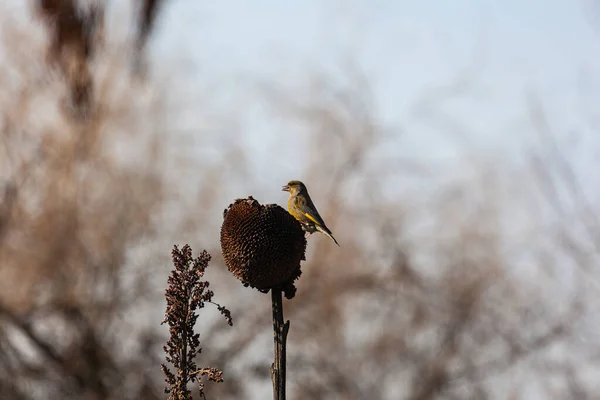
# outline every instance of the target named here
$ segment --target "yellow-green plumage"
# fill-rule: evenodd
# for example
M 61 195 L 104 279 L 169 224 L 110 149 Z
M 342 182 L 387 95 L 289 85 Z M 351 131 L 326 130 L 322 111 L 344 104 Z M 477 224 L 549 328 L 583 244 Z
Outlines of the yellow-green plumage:
M 305 185 L 299 181 L 291 181 L 281 189 L 289 192 L 290 196 L 288 200 L 288 211 L 293 216 L 301 223 L 305 231 L 311 234 L 318 231 L 328 236 L 339 246 L 338 243 L 319 214 L 309 195 Z

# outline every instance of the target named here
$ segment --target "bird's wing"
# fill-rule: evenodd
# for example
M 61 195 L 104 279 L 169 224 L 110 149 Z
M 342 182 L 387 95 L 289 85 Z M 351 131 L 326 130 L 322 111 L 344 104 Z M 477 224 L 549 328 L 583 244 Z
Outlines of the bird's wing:
M 323 220 L 314 206 L 310 200 L 300 197 L 296 197 L 296 207 L 301 211 L 304 216 L 313 222 L 318 225 L 326 228 L 325 224 Z

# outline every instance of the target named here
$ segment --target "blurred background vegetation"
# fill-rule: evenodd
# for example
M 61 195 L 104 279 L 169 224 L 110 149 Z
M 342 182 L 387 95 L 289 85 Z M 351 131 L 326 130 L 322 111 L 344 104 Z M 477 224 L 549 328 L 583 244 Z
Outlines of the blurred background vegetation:
M 350 9 L 360 3 L 323 2 L 325 30 L 338 32 L 340 43 L 326 35 L 321 49 L 300 63 L 277 60 L 281 47 L 267 54 L 245 54 L 250 62 L 268 65 L 259 74 L 241 74 L 210 62 L 228 60 L 228 40 L 204 40 L 198 26 L 211 26 L 210 3 L 162 0 L 128 1 L 17 0 L 0 4 L 0 399 L 162 399 L 164 382 L 160 369 L 168 330 L 162 325 L 171 246 L 189 243 L 196 252 L 205 249 L 214 257 L 206 274 L 218 301 L 230 309 L 237 324 L 228 329 L 215 310 L 202 310 L 197 326 L 203 348 L 198 364 L 222 368 L 226 382 L 205 388 L 211 399 L 269 399 L 272 336 L 269 297 L 241 286 L 225 269 L 220 255 L 219 232 L 223 209 L 235 198 L 252 195 L 263 203 L 286 203 L 279 187 L 292 179 L 303 179 L 342 249 L 321 235 L 311 236 L 296 299 L 285 303 L 286 318 L 291 320 L 288 348 L 288 396 L 292 399 L 592 399 L 600 389 L 600 343 L 598 339 L 598 194 L 597 85 L 584 64 L 580 73 L 551 94 L 523 86 L 516 118 L 508 117 L 488 84 L 533 75 L 521 53 L 501 64 L 511 72 L 503 73 L 484 65 L 497 49 L 485 39 L 486 18 L 475 24 L 472 62 L 443 82 L 431 82 L 426 73 L 412 77 L 410 71 L 456 70 L 455 63 L 413 58 L 418 36 L 391 37 L 394 46 L 379 51 L 396 53 L 406 67 L 386 77 L 405 76 L 400 86 L 421 88 L 410 101 L 392 84 L 381 98 L 385 79 L 367 65 L 374 55 L 363 48 L 364 24 L 347 22 Z M 547 107 L 546 99 L 568 84 L 579 94 L 567 107 Z M 281 27 L 276 9 L 251 25 L 275 35 Z M 559 8 L 539 5 L 538 19 L 556 23 Z M 389 19 L 401 18 L 391 3 L 375 2 L 365 7 L 381 8 Z M 548 41 L 560 51 L 580 43 L 576 35 L 565 33 L 563 43 Z M 318 37 L 313 26 L 300 24 L 297 34 Z M 222 79 L 210 79 L 209 69 L 225 69 Z M 546 50 L 531 47 L 526 55 L 534 59 Z M 383 109 L 396 110 L 396 120 L 390 123 Z M 513 17 L 544 32 L 545 25 Z M 228 1 L 224 13 L 244 6 Z M 415 18 L 411 34 L 424 30 Z M 322 65 L 319 51 L 333 54 Z M 407 8 L 403 21 L 413 18 Z

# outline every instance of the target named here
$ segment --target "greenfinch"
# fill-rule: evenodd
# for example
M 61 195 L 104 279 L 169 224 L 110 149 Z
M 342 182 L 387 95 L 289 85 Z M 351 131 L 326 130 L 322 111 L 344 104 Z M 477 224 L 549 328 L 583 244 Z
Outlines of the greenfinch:
M 319 214 L 310 197 L 306 186 L 300 181 L 292 180 L 282 188 L 283 191 L 287 191 L 291 194 L 288 200 L 288 212 L 301 223 L 302 227 L 306 231 L 308 236 L 316 231 L 318 231 L 326 235 L 334 241 L 336 245 L 340 246 L 334 237 Z

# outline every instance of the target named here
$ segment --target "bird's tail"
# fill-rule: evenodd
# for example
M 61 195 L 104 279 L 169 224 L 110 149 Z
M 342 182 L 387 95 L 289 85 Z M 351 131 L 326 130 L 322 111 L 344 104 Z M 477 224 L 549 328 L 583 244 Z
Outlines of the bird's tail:
M 322 227 L 317 225 L 316 228 L 317 230 L 326 235 L 333 240 L 338 247 L 340 247 L 340 246 L 337 241 L 332 234 L 330 230 L 326 227 Z

